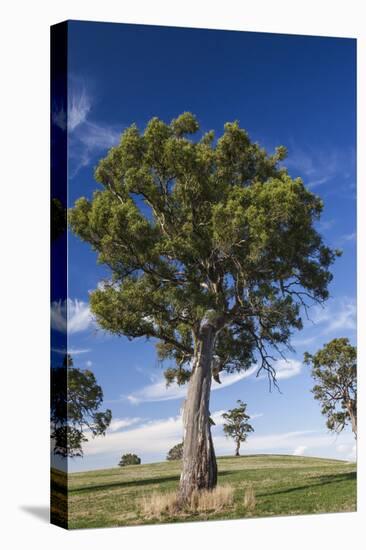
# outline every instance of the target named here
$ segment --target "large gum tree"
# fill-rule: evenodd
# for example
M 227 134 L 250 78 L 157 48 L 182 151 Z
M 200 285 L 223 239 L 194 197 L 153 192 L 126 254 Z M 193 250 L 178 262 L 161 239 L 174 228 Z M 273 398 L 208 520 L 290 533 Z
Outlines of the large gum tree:
M 141 133 L 135 124 L 125 130 L 118 145 L 111 149 L 95 170 L 95 179 L 101 186 L 90 199 L 80 198 L 70 212 L 71 229 L 98 253 L 98 262 L 110 267 L 111 279 L 103 281 L 90 296 L 91 309 L 101 327 L 112 333 L 132 338 L 145 337 L 154 339 L 159 357 L 170 365 L 165 373 L 168 383 L 189 384 L 183 414 L 184 432 L 184 448 L 179 497 L 181 503 L 187 502 L 194 490 L 214 488 L 217 480 L 217 468 L 210 427 L 211 423 L 209 407 L 212 377 L 220 382 L 220 372 L 241 371 L 256 362 L 259 371 L 267 371 L 270 380 L 276 383 L 275 360 L 289 346 L 292 332 L 302 328 L 301 312 L 314 302 L 323 302 L 328 296 L 329 268 L 337 253 L 324 245 L 314 226 L 322 211 L 322 201 L 306 188 L 300 178 L 292 179 L 281 164 L 286 155 L 285 147 L 278 147 L 272 156 L 252 141 L 237 122 L 225 124 L 223 135 L 216 140 L 213 131 L 201 135 L 196 118 L 191 113 L 184 113 L 168 124 L 154 117 Z

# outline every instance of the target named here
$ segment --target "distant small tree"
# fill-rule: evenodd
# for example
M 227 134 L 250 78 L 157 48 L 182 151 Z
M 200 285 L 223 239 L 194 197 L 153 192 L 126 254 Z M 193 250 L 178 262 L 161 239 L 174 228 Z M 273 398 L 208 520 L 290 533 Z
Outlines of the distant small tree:
M 306 352 L 304 357 L 305 363 L 312 367 L 312 376 L 316 383 L 312 390 L 315 398 L 321 402 L 323 415 L 327 416 L 327 428 L 339 434 L 350 421 L 353 433 L 357 437 L 357 348 L 351 345 L 348 338 L 337 338 L 324 345 L 322 349 L 312 355 Z
M 130 465 L 136 465 L 141 464 L 141 459 L 136 454 L 130 453 L 129 453 L 122 455 L 122 456 L 118 465 L 122 467 Z
M 241 443 L 246 441 L 248 434 L 249 433 L 254 431 L 253 427 L 248 423 L 250 416 L 246 412 L 247 405 L 240 400 L 237 400 L 238 407 L 232 409 L 222 415 L 225 420 L 223 427 L 226 436 L 234 439 L 236 446 L 235 456 L 240 456 L 240 451 L 239 453 Z
M 167 460 L 171 461 L 174 460 L 179 460 L 183 458 L 183 442 L 172 447 L 169 451 L 167 455 Z
M 94 374 L 89 370 L 82 370 L 74 367 L 72 357 L 66 354 L 62 365 L 51 369 L 51 420 L 52 432 L 51 437 L 54 442 L 53 453 L 65 457 L 83 456 L 82 444 L 88 441 L 85 431 L 93 437 L 104 435 L 111 421 L 112 415 L 111 410 L 107 409 L 103 412 L 99 410 L 103 401 L 103 389 L 98 385 Z

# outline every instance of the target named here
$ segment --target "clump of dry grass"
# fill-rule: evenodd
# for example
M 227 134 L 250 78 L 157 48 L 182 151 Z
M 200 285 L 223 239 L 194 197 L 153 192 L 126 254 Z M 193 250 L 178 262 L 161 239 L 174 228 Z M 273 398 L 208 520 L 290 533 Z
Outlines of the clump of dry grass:
M 249 511 L 253 511 L 255 509 L 256 503 L 256 498 L 254 490 L 252 484 L 249 484 L 246 489 L 244 495 L 244 505 L 245 509 Z
M 229 485 L 221 485 L 212 490 L 196 491 L 192 494 L 189 508 L 193 511 L 203 512 L 214 511 L 219 511 L 232 504 L 234 489 Z
M 162 493 L 153 492 L 152 494 L 143 496 L 141 502 L 141 508 L 143 513 L 146 518 L 150 518 L 159 517 L 165 514 L 170 515 L 177 513 L 179 509 L 178 504 L 176 492 Z
M 175 492 L 163 493 L 159 493 L 155 492 L 149 495 L 142 496 L 141 507 L 142 512 L 146 518 L 158 518 L 164 515 L 171 515 L 186 514 L 192 512 L 214 512 L 222 510 L 232 504 L 234 491 L 230 485 L 221 485 L 212 490 L 194 491 L 191 496 L 190 502 L 184 506 L 179 505 L 177 494 Z

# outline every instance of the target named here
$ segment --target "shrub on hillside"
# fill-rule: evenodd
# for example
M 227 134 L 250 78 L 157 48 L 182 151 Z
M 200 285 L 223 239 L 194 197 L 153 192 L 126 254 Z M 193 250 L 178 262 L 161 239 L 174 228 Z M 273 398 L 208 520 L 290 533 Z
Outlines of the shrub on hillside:
M 141 464 L 141 459 L 135 454 L 129 453 L 122 455 L 122 456 L 118 465 L 121 467 L 131 465 L 136 465 Z
M 173 460 L 178 460 L 182 459 L 183 455 L 183 442 L 172 447 L 169 451 L 167 455 L 166 459 L 170 461 Z

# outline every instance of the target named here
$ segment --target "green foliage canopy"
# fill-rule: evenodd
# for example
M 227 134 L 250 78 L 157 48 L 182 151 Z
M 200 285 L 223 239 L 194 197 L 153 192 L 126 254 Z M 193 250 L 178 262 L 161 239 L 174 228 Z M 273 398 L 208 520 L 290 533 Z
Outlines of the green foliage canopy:
M 233 438 L 237 442 L 245 442 L 247 438 L 248 434 L 254 431 L 253 427 L 248 423 L 250 416 L 246 412 L 247 404 L 240 400 L 237 401 L 238 406 L 222 414 L 223 419 L 224 418 L 225 422 L 223 426 L 224 433 L 229 437 Z
M 201 321 L 208 313 L 218 319 L 220 328 L 215 347 L 215 375 L 219 381 L 219 372 L 246 369 L 254 360 L 275 380 L 272 352 L 289 345 L 292 330 L 302 328 L 300 311 L 314 301 L 321 302 L 328 297 L 329 269 L 337 253 L 326 246 L 314 226 L 322 211 L 322 200 L 305 188 L 300 178 L 292 179 L 281 164 L 286 155 L 285 147 L 278 147 L 272 156 L 251 140 L 237 122 L 225 124 L 223 135 L 216 140 L 213 131 L 201 135 L 196 118 L 190 113 L 184 113 L 168 124 L 154 117 L 141 133 L 135 124 L 125 130 L 118 145 L 111 149 L 95 170 L 95 178 L 101 186 L 90 200 L 84 197 L 77 200 L 69 215 L 72 230 L 98 253 L 98 261 L 110 268 L 111 278 L 103 282 L 90 296 L 91 309 L 101 327 L 114 334 L 156 339 L 159 359 L 170 359 L 176 365 L 167 371 L 167 382 L 185 383 L 190 377 L 190 366 Z
M 136 465 L 141 464 L 141 460 L 136 454 L 130 453 L 129 453 L 122 455 L 122 456 L 118 465 L 122 467 L 130 465 Z
M 183 455 L 183 442 L 182 442 L 178 444 L 177 444 L 170 449 L 167 455 L 166 459 L 169 461 L 174 460 L 178 460 L 182 459 Z
M 93 437 L 104 435 L 111 421 L 112 413 L 108 408 L 105 412 L 98 411 L 103 401 L 103 393 L 101 387 L 97 384 L 94 374 L 89 370 L 83 370 L 75 368 L 70 355 L 66 355 L 62 366 L 51 368 L 51 416 L 52 432 L 51 436 L 54 441 L 54 453 L 66 457 L 83 456 L 82 444 L 88 441 L 84 431 L 88 429 Z
M 326 344 L 318 351 L 313 355 L 306 352 L 304 358 L 305 362 L 312 367 L 312 375 L 316 383 L 312 389 L 315 399 L 320 401 L 322 408 L 322 414 L 327 417 L 327 427 L 332 431 L 339 433 L 351 421 L 353 430 L 356 436 L 357 430 L 357 352 L 356 347 L 351 345 L 348 338 L 336 338 Z

